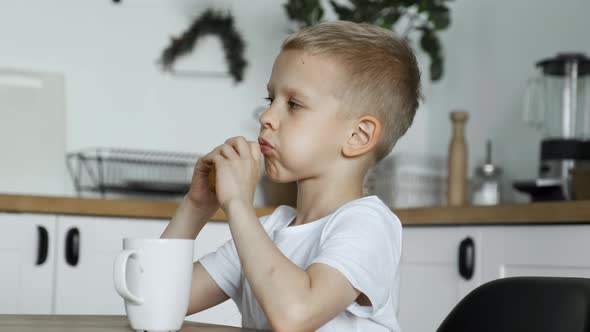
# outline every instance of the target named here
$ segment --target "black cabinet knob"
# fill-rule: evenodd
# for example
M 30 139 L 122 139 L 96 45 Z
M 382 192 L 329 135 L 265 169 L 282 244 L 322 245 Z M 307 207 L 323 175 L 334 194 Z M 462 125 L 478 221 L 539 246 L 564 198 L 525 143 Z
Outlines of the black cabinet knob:
M 37 226 L 38 236 L 37 256 L 36 265 L 38 266 L 44 264 L 47 258 L 48 252 L 48 232 L 45 227 L 39 225 Z
M 68 264 L 75 267 L 78 263 L 79 258 L 80 238 L 79 230 L 76 228 L 72 228 L 67 232 L 66 236 L 65 247 L 66 245 L 65 252 L 65 259 Z
M 459 266 L 459 274 L 466 280 L 470 280 L 473 276 L 475 264 L 475 245 L 473 240 L 470 236 L 460 242 L 459 247 L 459 260 L 458 258 Z

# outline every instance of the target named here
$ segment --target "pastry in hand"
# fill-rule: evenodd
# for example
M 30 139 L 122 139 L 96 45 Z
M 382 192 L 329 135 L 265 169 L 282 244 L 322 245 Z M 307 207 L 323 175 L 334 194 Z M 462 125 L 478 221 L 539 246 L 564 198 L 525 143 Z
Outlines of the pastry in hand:
M 209 189 L 212 193 L 216 193 L 216 173 L 215 168 L 212 168 L 209 174 L 208 179 L 209 185 Z

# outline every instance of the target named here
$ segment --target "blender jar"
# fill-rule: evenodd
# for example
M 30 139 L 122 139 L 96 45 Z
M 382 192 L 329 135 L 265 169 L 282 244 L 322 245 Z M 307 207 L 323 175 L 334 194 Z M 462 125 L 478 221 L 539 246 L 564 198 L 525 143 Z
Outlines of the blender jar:
M 590 59 L 583 54 L 577 53 L 562 53 L 552 58 L 548 58 L 537 62 L 536 67 L 540 68 L 540 75 L 529 80 L 525 94 L 524 107 L 524 121 L 543 130 L 543 136 L 547 138 L 589 140 L 590 136 Z

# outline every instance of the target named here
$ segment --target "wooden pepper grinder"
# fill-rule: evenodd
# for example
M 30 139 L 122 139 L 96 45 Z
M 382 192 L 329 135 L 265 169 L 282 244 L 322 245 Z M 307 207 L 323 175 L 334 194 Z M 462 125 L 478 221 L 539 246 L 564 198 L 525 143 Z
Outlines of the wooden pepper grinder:
M 448 189 L 447 198 L 449 206 L 459 206 L 464 204 L 465 202 L 467 187 L 467 146 L 464 133 L 465 131 L 465 124 L 468 117 L 467 112 L 460 111 L 451 112 L 450 118 L 452 122 L 452 127 L 453 133 L 449 148 L 448 165 L 448 174 L 447 181 Z

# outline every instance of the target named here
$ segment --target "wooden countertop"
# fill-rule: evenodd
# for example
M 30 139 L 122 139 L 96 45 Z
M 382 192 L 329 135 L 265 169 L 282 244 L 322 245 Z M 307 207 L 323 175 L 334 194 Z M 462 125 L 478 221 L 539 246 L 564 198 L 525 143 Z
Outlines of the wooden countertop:
M 173 201 L 155 200 L 135 200 L 80 198 L 72 197 L 45 196 L 23 195 L 10 195 L 0 194 L 0 212 L 44 213 L 51 214 L 74 215 L 82 215 L 112 217 L 148 218 L 161 219 L 169 219 L 173 216 L 179 204 Z M 273 207 L 256 208 L 257 215 L 261 216 L 272 213 Z M 211 219 L 215 221 L 225 221 L 226 217 L 221 208 Z
M 0 332 L 69 332 L 94 332 L 101 331 L 124 332 L 134 332 L 130 325 L 126 316 L 120 315 L 14 315 L 0 314 Z M 185 321 L 182 327 L 178 332 L 253 332 L 258 330 L 192 322 Z
M 392 209 L 402 222 L 403 226 L 426 225 L 521 224 L 584 223 L 590 223 L 590 201 L 565 201 L 563 202 L 550 202 L 523 204 L 512 204 L 491 206 L 435 207 L 403 209 Z M 95 199 L 66 197 L 18 195 L 0 195 L 0 212 L 40 213 L 68 215 L 87 215 L 96 216 L 171 219 L 179 203 L 171 201 Z M 255 209 L 258 216 L 269 215 L 275 207 L 260 207 Z M 220 209 L 211 219 L 217 221 L 226 221 L 225 215 Z

